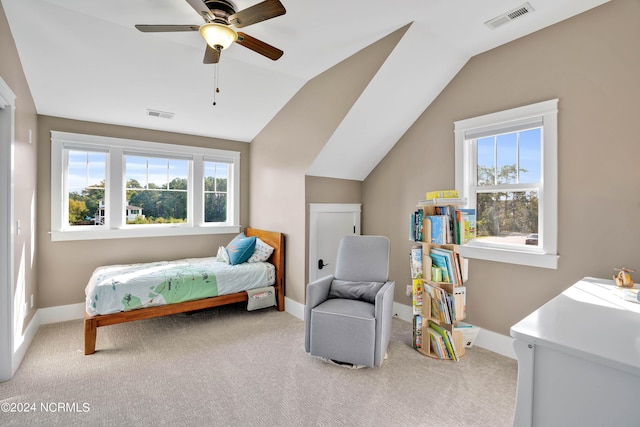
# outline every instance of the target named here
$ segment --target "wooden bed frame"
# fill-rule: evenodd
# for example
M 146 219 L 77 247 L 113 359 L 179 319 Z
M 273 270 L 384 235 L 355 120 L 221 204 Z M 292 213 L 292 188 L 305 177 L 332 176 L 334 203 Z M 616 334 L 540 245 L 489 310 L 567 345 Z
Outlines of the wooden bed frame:
M 180 313 L 190 312 L 239 302 L 247 301 L 248 297 L 245 291 L 236 293 L 180 303 L 157 306 L 104 315 L 90 315 L 85 312 L 84 321 L 84 354 L 89 355 L 95 352 L 97 333 L 97 328 L 110 325 Z M 244 233 L 248 236 L 256 236 L 275 249 L 269 260 L 276 268 L 276 282 L 274 286 L 276 290 L 276 303 L 278 311 L 284 311 L 285 271 L 285 254 L 284 237 L 282 233 L 249 228 L 245 228 Z

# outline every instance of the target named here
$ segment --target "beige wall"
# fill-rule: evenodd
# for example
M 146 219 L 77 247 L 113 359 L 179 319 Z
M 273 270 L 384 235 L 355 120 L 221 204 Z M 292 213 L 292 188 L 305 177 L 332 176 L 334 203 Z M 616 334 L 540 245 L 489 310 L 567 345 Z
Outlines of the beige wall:
M 285 106 L 251 143 L 251 210 L 250 219 L 252 226 L 282 231 L 286 236 L 286 296 L 304 305 L 307 263 L 305 254 L 307 250 L 306 219 L 307 203 L 305 174 L 315 158 L 339 124 L 406 30 L 403 28 L 359 52 L 308 82 Z
M 38 146 L 37 133 L 37 117 L 35 107 L 7 21 L 4 10 L 0 5 L 0 76 L 16 96 L 14 155 L 15 174 L 14 179 L 14 221 L 21 221 L 21 234 L 14 234 L 14 253 L 15 257 L 14 270 L 15 279 L 14 286 L 14 293 L 16 298 L 21 298 L 20 303 L 29 302 L 30 296 L 34 294 L 34 309 L 30 309 L 23 325 L 27 325 L 35 313 L 38 295 L 37 288 L 37 270 L 38 256 L 35 244 L 35 235 L 36 223 L 35 212 L 38 207 L 36 193 L 36 171 L 35 166 Z M 29 142 L 29 131 L 32 131 L 32 143 Z
M 470 260 L 470 279 L 468 283 L 468 322 L 508 336 L 512 325 L 582 277 L 589 276 L 611 278 L 614 267 L 640 268 L 640 141 L 636 127 L 640 114 L 640 2 L 636 0 L 615 0 L 607 4 L 526 37 L 472 58 L 365 181 L 363 187 L 363 229 L 387 235 L 392 239 L 392 277 L 397 280 L 396 301 L 410 305 L 409 297 L 404 296 L 404 285 L 409 283 L 407 222 L 417 200 L 423 198 L 426 190 L 453 188 L 454 139 L 453 121 L 559 97 L 559 269 L 553 270 L 474 260 Z
M 176 259 L 192 257 L 215 256 L 220 245 L 226 245 L 234 234 L 124 239 L 109 239 L 86 241 L 52 242 L 48 233 L 50 229 L 50 155 L 50 139 L 52 130 L 184 145 L 240 151 L 241 163 L 241 186 L 240 219 L 242 225 L 248 225 L 249 151 L 249 144 L 187 135 L 64 119 L 45 116 L 39 116 L 38 123 L 40 146 L 38 158 L 38 198 L 39 202 L 38 219 L 40 226 L 38 231 L 39 265 L 39 289 L 40 299 L 39 308 L 84 302 L 84 288 L 93 270 L 101 265 Z

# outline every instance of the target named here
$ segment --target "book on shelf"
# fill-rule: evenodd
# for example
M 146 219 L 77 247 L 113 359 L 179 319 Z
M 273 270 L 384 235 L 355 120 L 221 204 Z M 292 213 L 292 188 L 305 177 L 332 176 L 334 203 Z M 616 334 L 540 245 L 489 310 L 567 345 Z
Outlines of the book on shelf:
M 428 323 L 429 327 L 435 330 L 443 339 L 449 358 L 456 361 L 459 360 L 459 355 L 454 342 L 451 332 L 441 326 L 433 321 L 429 320 Z
M 449 231 L 449 226 L 448 222 L 449 218 L 447 215 L 428 215 L 427 218 L 431 223 L 431 243 L 436 244 L 446 244 Z
M 476 238 L 476 210 L 472 208 L 467 208 L 465 209 L 461 208 L 456 210 L 456 215 L 457 219 L 456 223 L 456 227 L 458 231 L 459 240 L 458 244 L 465 244 L 472 240 Z
M 449 300 L 448 294 L 444 289 L 425 283 L 423 285 L 424 292 L 428 295 L 430 299 L 431 317 L 439 321 L 450 324 L 454 322 L 452 314 L 451 304 Z
M 433 256 L 441 256 L 444 260 L 449 278 L 447 282 L 452 283 L 455 285 L 461 285 L 461 275 L 459 265 L 459 260 L 454 251 L 449 249 L 432 247 L 430 250 L 430 256 L 433 260 Z
M 411 250 L 411 256 L 410 260 L 411 270 L 411 275 L 412 279 L 419 278 L 423 278 L 423 268 L 422 247 L 413 247 Z
M 414 348 L 422 348 L 422 319 L 423 319 L 421 315 L 414 315 L 413 318 L 413 341 L 412 343 Z
M 435 206 L 434 210 L 437 215 L 446 215 L 448 218 L 447 224 L 448 226 L 446 242 L 448 244 L 455 244 L 459 242 L 456 224 L 457 218 L 456 210 L 455 206 L 448 205 L 444 206 Z
M 439 282 L 451 283 L 451 280 L 448 265 L 447 267 L 447 262 L 444 256 L 440 254 L 435 253 L 432 251 L 430 251 L 429 256 L 431 258 L 433 265 L 441 269 L 441 279 Z
M 412 307 L 414 315 L 418 315 L 422 314 L 423 294 L 423 283 L 422 279 L 412 279 Z
M 424 236 L 423 235 L 423 217 L 424 213 L 422 209 L 418 209 L 411 215 L 409 227 L 409 239 L 415 241 L 422 241 Z
M 448 359 L 449 357 L 445 345 L 443 337 L 434 329 L 428 326 L 427 331 L 429 335 L 432 352 L 436 354 L 438 358 L 443 359 Z
M 432 191 L 426 192 L 426 199 L 429 200 L 441 198 L 457 198 L 458 196 L 458 191 L 456 190 L 440 190 L 436 191 Z
M 442 268 L 438 267 L 439 266 L 432 265 L 431 268 L 431 281 L 436 282 L 442 282 Z

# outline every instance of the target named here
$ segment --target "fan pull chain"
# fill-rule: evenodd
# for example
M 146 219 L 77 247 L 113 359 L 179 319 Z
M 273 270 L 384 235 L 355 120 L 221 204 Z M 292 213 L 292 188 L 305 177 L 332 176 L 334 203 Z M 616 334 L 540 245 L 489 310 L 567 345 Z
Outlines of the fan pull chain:
M 219 85 L 219 64 L 217 63 L 215 64 L 214 65 L 214 85 L 215 87 L 213 99 L 213 106 L 216 106 L 216 94 L 220 92 Z

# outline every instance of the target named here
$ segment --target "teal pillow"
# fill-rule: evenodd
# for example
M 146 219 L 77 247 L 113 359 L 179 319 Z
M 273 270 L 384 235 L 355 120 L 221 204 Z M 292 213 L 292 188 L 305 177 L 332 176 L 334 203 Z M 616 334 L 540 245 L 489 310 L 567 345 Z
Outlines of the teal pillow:
M 256 236 L 247 237 L 242 233 L 237 236 L 227 245 L 226 249 L 229 256 L 229 262 L 232 266 L 246 262 L 254 252 L 256 244 Z

